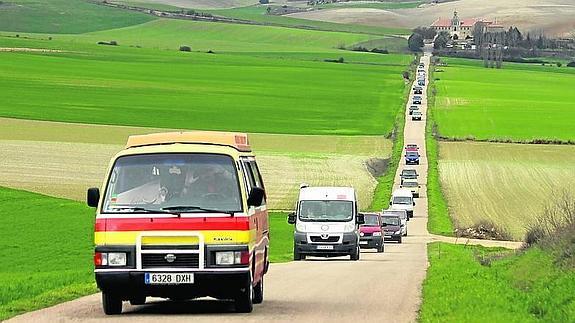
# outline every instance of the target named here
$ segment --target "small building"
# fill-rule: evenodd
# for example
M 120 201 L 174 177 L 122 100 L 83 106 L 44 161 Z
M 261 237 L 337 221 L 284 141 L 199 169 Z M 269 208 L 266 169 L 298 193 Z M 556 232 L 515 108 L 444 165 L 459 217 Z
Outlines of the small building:
M 473 31 L 477 23 L 481 23 L 485 24 L 490 31 L 505 31 L 503 26 L 493 22 L 493 21 L 482 18 L 468 18 L 462 19 L 458 16 L 458 12 L 455 10 L 452 19 L 440 17 L 430 26 L 438 33 L 444 31 L 448 32 L 453 40 L 464 39 L 469 39 L 473 38 Z

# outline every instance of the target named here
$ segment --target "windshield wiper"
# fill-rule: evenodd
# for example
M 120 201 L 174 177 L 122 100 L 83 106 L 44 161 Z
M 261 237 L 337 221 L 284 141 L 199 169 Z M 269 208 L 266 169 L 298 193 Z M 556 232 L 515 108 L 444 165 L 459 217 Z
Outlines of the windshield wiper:
M 125 207 L 116 207 L 112 209 L 115 210 L 132 210 L 132 212 L 139 212 L 152 213 L 169 214 L 178 215 L 179 217 L 180 213 L 178 212 L 173 212 L 162 209 L 151 209 L 140 207 L 132 207 L 127 206 Z
M 228 214 L 233 216 L 235 212 L 236 211 L 231 211 L 221 210 L 211 209 L 198 206 L 169 206 L 171 207 L 166 207 L 162 208 L 162 210 L 173 211 L 178 211 L 182 212 L 191 211 L 202 211 L 208 213 L 223 213 Z

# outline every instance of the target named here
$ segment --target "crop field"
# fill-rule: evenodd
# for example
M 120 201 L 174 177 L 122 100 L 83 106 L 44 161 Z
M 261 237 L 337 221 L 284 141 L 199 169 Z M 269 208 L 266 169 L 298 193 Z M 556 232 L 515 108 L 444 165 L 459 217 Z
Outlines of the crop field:
M 2 237 L 0 254 L 0 321 L 22 312 L 45 307 L 97 291 L 93 278 L 93 235 L 94 211 L 83 203 L 0 187 L 0 213 L 3 217 L 0 233 Z M 291 240 L 293 227 L 286 223 L 286 214 L 273 212 L 270 216 L 270 230 L 271 234 L 282 239 L 273 239 L 270 246 L 270 260 L 275 263 L 291 260 L 292 244 Z
M 86 188 L 95 186 L 99 187 L 105 176 L 106 168 L 111 157 L 122 149 L 128 135 L 148 133 L 167 130 L 160 129 L 102 126 L 43 122 L 0 118 L 0 150 L 4 152 L 0 157 L 0 165 L 4 170 L 0 185 L 32 191 L 54 196 L 84 201 Z M 299 187 L 303 181 L 313 185 L 352 185 L 358 189 L 361 207 L 369 207 L 377 182 L 365 165 L 368 160 L 389 158 L 391 147 L 390 141 L 380 136 L 312 136 L 252 134 L 250 138 L 261 167 L 269 197 L 269 209 L 293 209 Z
M 12 0 L 0 2 L 0 31 L 8 31 L 65 34 L 72 34 L 122 27 L 144 23 L 155 19 L 154 17 L 141 13 L 119 10 L 94 4 L 84 0 L 47 0 L 43 1 L 33 0 Z
M 442 187 L 447 200 L 450 214 L 457 227 L 468 227 L 482 220 L 488 220 L 506 229 L 519 241 L 523 238 L 527 225 L 531 223 L 553 199 L 564 191 L 575 192 L 575 146 L 509 144 L 458 142 L 440 142 L 439 157 L 439 168 Z
M 437 68 L 444 71 L 435 73 L 437 90 L 437 97 L 434 113 L 440 135 L 451 138 L 472 138 L 482 140 L 496 139 L 527 142 L 538 139 L 569 141 L 575 141 L 575 129 L 571 123 L 575 118 L 575 111 L 572 106 L 575 101 L 575 91 L 571 90 L 575 82 L 575 69 L 566 67 L 546 66 L 511 63 L 505 63 L 502 70 L 482 68 L 480 61 L 445 58 L 448 66 Z
M 62 52 L 40 54 L 21 52 L 2 53 L 0 72 L 3 76 L 0 82 L 5 94 L 0 99 L 0 116 L 58 121 L 170 128 L 217 130 L 235 130 L 252 132 L 306 134 L 382 135 L 390 132 L 394 118 L 401 107 L 404 84 L 401 75 L 409 60 L 409 56 L 394 55 L 397 60 L 386 55 L 350 53 L 350 57 L 367 57 L 371 64 L 358 63 L 340 64 L 305 60 L 235 55 L 159 51 L 151 49 L 119 48 L 81 44 L 75 49 L 74 43 L 65 41 L 53 45 L 62 45 Z M 6 42 L 6 47 L 36 47 L 53 41 L 4 39 L 0 43 Z M 324 53 L 319 57 L 338 58 L 338 53 Z M 376 63 L 380 56 L 382 64 Z

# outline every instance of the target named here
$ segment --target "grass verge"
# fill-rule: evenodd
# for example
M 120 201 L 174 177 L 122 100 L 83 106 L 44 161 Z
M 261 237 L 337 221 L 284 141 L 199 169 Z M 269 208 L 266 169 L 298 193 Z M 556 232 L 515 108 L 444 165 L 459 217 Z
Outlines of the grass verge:
M 438 163 L 439 154 L 438 149 L 438 144 L 435 135 L 434 130 L 436 126 L 434 115 L 436 87 L 434 81 L 433 66 L 429 78 L 430 81 L 428 95 L 428 107 L 427 116 L 428 120 L 426 126 L 426 145 L 428 164 L 427 194 L 428 198 L 428 222 L 427 226 L 430 233 L 449 236 L 453 236 L 454 228 L 452 220 L 449 215 L 448 207 L 442 191 L 439 172 Z
M 0 321 L 24 312 L 35 310 L 97 292 L 93 276 L 92 254 L 93 250 L 93 216 L 94 210 L 87 207 L 82 203 L 28 192 L 0 187 L 0 212 L 3 218 L 0 227 L 0 287 Z M 293 227 L 286 222 L 286 214 L 273 212 L 270 216 L 270 262 L 286 262 L 292 259 Z
M 535 322 L 539 321 L 552 322 L 570 322 L 575 316 L 575 271 L 558 267 L 553 262 L 552 256 L 538 248 L 531 248 L 518 254 L 513 254 L 500 248 L 468 247 L 437 242 L 428 245 L 428 254 L 430 265 L 423 287 L 423 301 L 419 316 L 420 322 Z

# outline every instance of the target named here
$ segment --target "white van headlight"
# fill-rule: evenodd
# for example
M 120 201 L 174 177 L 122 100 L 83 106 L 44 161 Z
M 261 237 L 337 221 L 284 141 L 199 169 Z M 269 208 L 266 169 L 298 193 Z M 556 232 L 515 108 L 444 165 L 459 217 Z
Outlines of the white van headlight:
M 296 225 L 296 231 L 301 232 L 305 232 L 306 230 L 306 225 L 304 223 L 298 222 Z
M 355 229 L 356 228 L 355 224 L 351 223 L 349 223 L 345 225 L 344 230 L 346 232 L 353 232 Z
M 126 262 L 127 256 L 126 258 L 126 253 L 120 252 L 110 252 L 112 253 L 108 253 L 107 259 L 109 267 L 110 266 L 126 266 Z

